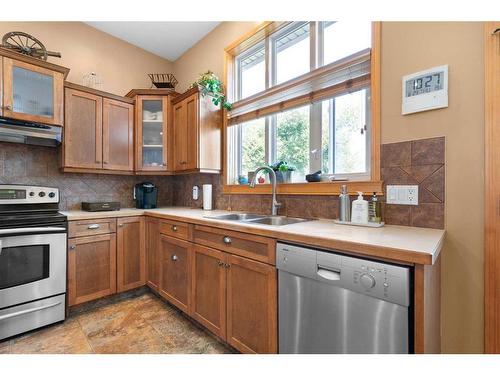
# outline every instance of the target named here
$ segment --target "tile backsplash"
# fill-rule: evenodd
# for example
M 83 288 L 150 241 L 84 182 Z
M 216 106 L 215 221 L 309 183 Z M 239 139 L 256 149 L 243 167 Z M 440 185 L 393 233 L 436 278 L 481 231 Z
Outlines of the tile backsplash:
M 181 206 L 202 207 L 202 196 L 196 201 L 192 200 L 192 186 L 199 185 L 201 194 L 201 184 L 209 183 L 213 185 L 214 208 L 219 209 L 269 214 L 271 207 L 271 197 L 267 195 L 225 195 L 222 191 L 222 175 L 199 174 L 170 176 L 134 176 L 64 173 L 59 172 L 59 149 L 0 142 L 0 183 L 7 184 L 16 183 L 58 187 L 61 191 L 61 209 L 66 210 L 80 209 L 82 200 L 92 201 L 107 200 L 119 201 L 123 207 L 134 207 L 132 191 L 135 184 L 144 181 L 149 181 L 157 185 L 159 190 L 159 206 Z M 435 138 L 381 145 L 381 173 L 384 183 L 393 185 L 410 184 L 419 186 L 419 206 L 388 205 L 382 196 L 382 208 L 383 220 L 389 224 L 436 228 L 444 228 L 445 176 L 445 138 Z M 279 214 L 297 217 L 334 219 L 338 217 L 339 203 L 337 196 L 308 196 L 281 195 L 277 198 L 282 204 Z

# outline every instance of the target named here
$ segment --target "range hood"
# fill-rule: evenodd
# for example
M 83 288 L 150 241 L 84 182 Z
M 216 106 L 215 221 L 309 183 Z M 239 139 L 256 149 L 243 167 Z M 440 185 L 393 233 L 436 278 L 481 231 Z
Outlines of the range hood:
M 0 117 L 0 141 L 45 146 L 52 147 L 56 147 L 61 144 L 61 140 L 62 128 L 58 126 L 53 126 L 44 124 L 29 122 L 2 117 Z

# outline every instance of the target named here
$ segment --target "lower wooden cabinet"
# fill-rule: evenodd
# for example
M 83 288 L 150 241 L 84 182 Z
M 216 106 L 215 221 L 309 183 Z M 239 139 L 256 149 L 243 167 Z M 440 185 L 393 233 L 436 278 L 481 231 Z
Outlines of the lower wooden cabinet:
M 192 317 L 198 321 L 215 334 L 224 340 L 226 336 L 226 271 L 224 267 L 227 254 L 221 251 L 197 245 L 194 245 L 193 251 L 192 274 L 193 279 L 191 304 Z
M 277 272 L 274 266 L 229 254 L 226 261 L 227 267 L 227 296 L 226 341 L 242 353 L 277 353 Z
M 159 287 L 159 294 L 164 298 L 185 312 L 189 314 L 189 305 L 191 277 L 190 275 L 191 251 L 192 244 L 188 242 L 160 234 L 160 254 L 159 258 L 160 264 Z
M 159 252 L 160 240 L 160 223 L 159 219 L 150 217 L 145 217 L 146 235 L 146 284 L 157 293 L 158 291 L 160 268 Z
M 144 217 L 128 217 L 117 219 L 117 292 L 121 292 L 139 287 L 145 285 L 146 281 L 145 231 Z
M 92 236 L 74 238 L 70 238 L 68 242 L 68 305 L 72 306 L 116 293 L 116 234 L 104 234 Z

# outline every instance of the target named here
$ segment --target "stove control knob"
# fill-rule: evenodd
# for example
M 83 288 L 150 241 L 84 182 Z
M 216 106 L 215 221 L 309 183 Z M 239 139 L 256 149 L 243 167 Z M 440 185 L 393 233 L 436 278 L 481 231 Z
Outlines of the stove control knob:
M 45 197 L 46 193 L 42 191 L 41 192 L 40 191 L 38 195 L 40 196 L 38 197 Z
M 55 197 L 55 193 L 53 192 L 51 192 L 47 195 L 51 198 L 54 198 Z
M 366 289 L 370 289 L 374 287 L 376 283 L 375 279 L 372 275 L 368 274 L 365 273 L 360 276 L 360 282 L 362 286 Z

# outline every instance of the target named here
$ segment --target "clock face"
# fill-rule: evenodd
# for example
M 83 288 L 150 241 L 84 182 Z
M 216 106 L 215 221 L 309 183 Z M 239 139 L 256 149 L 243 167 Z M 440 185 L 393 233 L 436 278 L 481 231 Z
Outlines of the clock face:
M 411 97 L 436 91 L 442 90 L 444 81 L 444 71 L 438 71 L 419 76 L 406 80 L 405 97 Z

